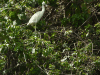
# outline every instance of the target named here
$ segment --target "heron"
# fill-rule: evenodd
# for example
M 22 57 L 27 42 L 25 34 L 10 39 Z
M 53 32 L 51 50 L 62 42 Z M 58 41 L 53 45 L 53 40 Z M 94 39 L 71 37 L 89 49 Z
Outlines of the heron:
M 45 6 L 46 4 L 43 0 L 42 5 L 42 11 L 39 11 L 37 12 L 32 16 L 27 24 L 28 25 L 30 25 L 35 24 L 35 33 L 36 31 L 36 23 L 41 19 L 45 11 Z

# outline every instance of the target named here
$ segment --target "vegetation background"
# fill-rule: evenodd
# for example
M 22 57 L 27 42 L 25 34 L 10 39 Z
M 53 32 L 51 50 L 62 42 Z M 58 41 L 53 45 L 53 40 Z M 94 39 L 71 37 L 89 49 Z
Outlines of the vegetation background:
M 31 16 L 36 12 L 40 10 L 41 10 L 41 4 L 43 0 L 0 0 L 0 75 L 73 75 L 71 74 L 80 75 L 99 75 L 100 73 L 100 21 L 100 1 L 98 0 L 44 0 L 47 4 L 50 4 L 46 8 L 46 10 L 44 15 L 41 20 L 37 24 L 37 31 L 35 34 L 34 29 L 34 25 L 32 26 L 28 26 L 26 25 Z

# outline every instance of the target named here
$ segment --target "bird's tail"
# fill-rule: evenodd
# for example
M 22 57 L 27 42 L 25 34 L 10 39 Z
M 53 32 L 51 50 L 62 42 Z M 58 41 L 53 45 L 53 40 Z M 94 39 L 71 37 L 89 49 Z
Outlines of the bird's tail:
M 29 25 L 29 23 L 26 24 Z

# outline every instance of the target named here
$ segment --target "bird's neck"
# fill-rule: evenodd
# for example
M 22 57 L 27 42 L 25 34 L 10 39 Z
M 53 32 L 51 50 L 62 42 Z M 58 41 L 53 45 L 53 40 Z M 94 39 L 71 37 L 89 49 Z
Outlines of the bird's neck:
M 43 4 L 42 7 L 42 11 L 45 11 L 45 8 Z

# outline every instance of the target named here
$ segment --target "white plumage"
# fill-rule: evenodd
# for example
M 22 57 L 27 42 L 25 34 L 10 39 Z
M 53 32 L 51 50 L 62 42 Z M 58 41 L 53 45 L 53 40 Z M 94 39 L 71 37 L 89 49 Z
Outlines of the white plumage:
M 36 25 L 36 23 L 40 20 L 44 13 L 45 9 L 44 5 L 46 5 L 44 1 L 42 3 L 42 11 L 39 11 L 37 12 L 32 16 L 27 24 L 28 25 L 35 24 Z M 36 26 L 35 27 L 35 32 L 36 30 Z

